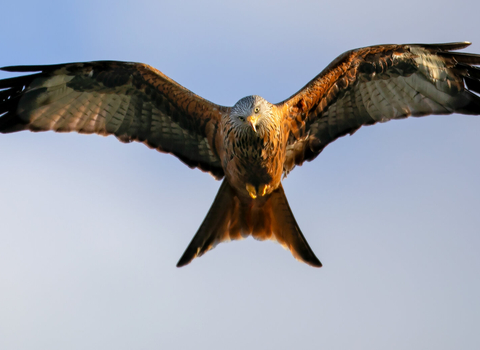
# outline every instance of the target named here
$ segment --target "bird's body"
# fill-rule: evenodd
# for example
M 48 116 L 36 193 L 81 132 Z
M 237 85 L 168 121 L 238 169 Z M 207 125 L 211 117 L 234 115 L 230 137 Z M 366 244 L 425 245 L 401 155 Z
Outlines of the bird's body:
M 221 242 L 252 236 L 258 240 L 273 239 L 289 249 L 296 258 L 313 266 L 321 266 L 300 230 L 290 209 L 281 182 L 282 178 L 304 162 L 313 160 L 328 144 L 345 135 L 352 134 L 362 126 L 413 116 L 459 113 L 476 115 L 480 114 L 480 80 L 480 55 L 452 52 L 470 45 L 465 42 L 444 44 L 380 45 L 349 51 L 341 55 L 303 88 L 285 101 L 273 105 L 256 95 L 241 98 L 233 107 L 219 106 L 203 99 L 178 84 L 157 70 L 144 64 L 107 61 L 63 64 L 50 66 L 19 66 L 2 68 L 13 72 L 40 72 L 35 74 L 0 80 L 0 132 L 5 133 L 23 130 L 92 133 L 115 136 L 123 142 L 138 141 L 162 152 L 172 153 L 189 166 L 208 172 L 217 179 L 224 179 L 210 210 L 177 266 L 183 266 Z
M 286 151 L 286 143 L 284 126 L 282 122 L 282 116 L 274 105 L 269 103 L 259 96 L 249 96 L 242 99 L 233 107 L 231 113 L 222 117 L 223 147 L 223 156 L 222 163 L 227 180 L 240 196 L 260 197 L 271 193 L 280 186 Z M 247 119 L 251 117 L 257 118 L 252 125 Z

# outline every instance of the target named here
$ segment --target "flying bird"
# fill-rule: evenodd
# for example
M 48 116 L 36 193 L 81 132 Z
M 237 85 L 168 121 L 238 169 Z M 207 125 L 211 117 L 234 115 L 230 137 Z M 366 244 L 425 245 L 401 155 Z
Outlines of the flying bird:
M 149 65 L 115 61 L 104 61 L 50 65 L 2 67 L 3 71 L 33 74 L 0 80 L 0 133 L 9 133 L 24 130 L 66 132 L 74 131 L 87 134 L 113 135 L 123 142 L 139 141 L 161 152 L 173 154 L 188 166 L 210 173 L 215 179 L 223 181 L 209 212 L 176 266 L 184 266 L 222 242 L 244 238 L 250 235 L 259 240 L 273 239 L 289 250 L 296 259 L 315 267 L 322 266 L 304 237 L 290 209 L 281 182 L 295 167 L 316 158 L 326 146 L 340 137 L 353 133 L 363 126 L 411 116 L 419 117 L 434 114 L 480 114 L 480 74 L 480 55 L 454 51 L 468 47 L 469 42 L 440 44 L 377 45 L 345 52 L 295 94 L 281 102 L 273 104 L 256 95 L 244 97 L 232 107 L 220 106 L 201 98 Z

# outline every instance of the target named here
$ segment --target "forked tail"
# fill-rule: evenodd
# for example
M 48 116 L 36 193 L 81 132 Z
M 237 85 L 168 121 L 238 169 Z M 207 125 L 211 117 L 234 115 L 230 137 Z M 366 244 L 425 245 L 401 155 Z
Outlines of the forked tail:
M 246 238 L 250 235 L 259 240 L 264 240 L 268 239 L 276 241 L 291 252 L 296 259 L 315 267 L 321 267 L 322 265 L 309 246 L 298 225 L 289 206 L 282 185 L 267 198 L 252 200 L 245 203 L 240 200 L 226 180 L 224 180 L 212 205 L 203 222 L 176 266 L 181 267 L 190 263 L 193 259 L 202 255 L 206 252 L 215 247 L 218 243 Z

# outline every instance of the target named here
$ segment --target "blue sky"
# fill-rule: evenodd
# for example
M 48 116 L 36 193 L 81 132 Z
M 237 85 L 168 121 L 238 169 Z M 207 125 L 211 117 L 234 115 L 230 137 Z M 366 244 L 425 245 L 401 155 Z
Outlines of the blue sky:
M 174 267 L 207 212 L 220 184 L 199 170 L 192 170 L 170 155 L 161 154 L 139 144 L 124 145 L 112 137 L 26 132 L 0 136 L 0 349 L 147 349 L 158 348 L 243 349 L 247 348 L 288 349 L 301 347 L 333 349 L 472 349 L 480 347 L 480 254 L 480 182 L 480 118 L 455 115 L 408 119 L 365 128 L 330 145 L 315 161 L 294 170 L 283 184 L 298 223 L 324 267 L 318 270 L 298 262 L 278 244 L 248 240 L 221 245 L 183 269 Z M 295 93 L 339 54 L 353 48 L 382 43 L 473 41 L 468 51 L 480 53 L 480 32 L 477 25 L 480 3 L 473 1 L 405 1 L 391 5 L 383 1 L 343 2 L 285 1 L 148 1 L 125 2 L 103 1 L 27 1 L 3 4 L 1 65 L 42 64 L 110 59 L 148 63 L 201 96 L 219 104 L 231 105 L 246 95 L 257 94 L 275 103 Z

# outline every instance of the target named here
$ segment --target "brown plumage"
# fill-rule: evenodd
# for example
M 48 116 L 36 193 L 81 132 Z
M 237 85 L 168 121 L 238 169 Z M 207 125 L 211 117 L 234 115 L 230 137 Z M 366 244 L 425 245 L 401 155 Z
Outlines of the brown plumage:
M 218 106 L 194 94 L 153 68 L 145 64 L 108 61 L 40 66 L 19 66 L 2 68 L 12 72 L 39 72 L 29 75 L 0 80 L 0 132 L 5 133 L 23 130 L 92 133 L 115 136 L 123 142 L 139 141 L 160 151 L 173 154 L 190 167 L 208 172 L 223 182 L 211 208 L 177 266 L 183 266 L 221 242 L 252 236 L 258 240 L 273 239 L 289 249 L 296 258 L 313 266 L 321 266 L 301 232 L 290 209 L 280 181 L 296 166 L 312 160 L 330 143 L 339 137 L 353 133 L 362 126 L 413 116 L 458 113 L 480 115 L 480 98 L 473 92 L 480 93 L 480 70 L 473 66 L 480 65 L 480 55 L 452 52 L 467 47 L 469 42 L 448 44 L 380 45 L 349 51 L 341 55 L 302 89 L 287 100 L 274 105 L 257 96 L 247 96 L 231 107 Z

